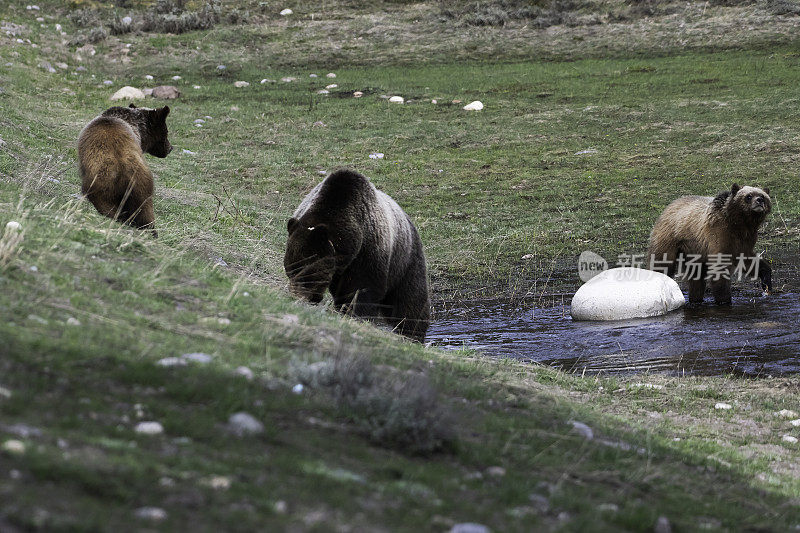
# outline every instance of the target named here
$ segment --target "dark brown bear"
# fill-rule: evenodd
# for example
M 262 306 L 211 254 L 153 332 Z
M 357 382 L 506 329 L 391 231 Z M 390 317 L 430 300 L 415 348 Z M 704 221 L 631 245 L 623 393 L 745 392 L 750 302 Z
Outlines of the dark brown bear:
M 688 261 L 691 255 L 698 256 L 702 269 L 698 279 L 689 279 L 689 301 L 695 303 L 702 301 L 709 272 L 710 256 L 717 254 L 730 254 L 731 262 L 727 270 L 728 277 L 709 281 L 715 301 L 719 304 L 729 304 L 731 300 L 731 274 L 735 268 L 740 254 L 748 258 L 753 258 L 759 228 L 771 210 L 771 201 L 768 188 L 763 189 L 733 184 L 730 191 L 725 191 L 714 197 L 684 196 L 672 202 L 664 211 L 656 222 L 650 237 L 648 255 L 653 269 L 656 261 L 661 267 L 666 266 L 668 275 L 674 275 L 679 261 Z M 764 290 L 772 290 L 771 269 L 768 262 L 758 257 L 758 274 Z M 755 266 L 748 261 L 748 267 Z
M 424 340 L 430 318 L 429 290 L 422 244 L 415 227 L 407 215 L 393 199 L 373 186 L 367 178 L 352 170 L 342 169 L 332 173 L 305 197 L 288 222 L 288 238 L 284 264 L 291 292 L 314 303 L 320 303 L 326 290 L 330 290 L 336 308 L 345 313 L 372 319 L 382 316 L 394 331 L 418 341 Z
M 143 157 L 145 152 L 160 158 L 166 157 L 172 149 L 167 137 L 168 133 L 165 120 L 170 111 L 169 107 L 155 109 L 137 108 L 132 104 L 128 107 L 111 107 L 91 121 L 81 132 L 78 139 L 79 169 L 82 181 L 82 192 L 100 213 L 111 218 L 120 220 L 140 229 L 149 229 L 156 236 L 153 205 L 153 177 Z

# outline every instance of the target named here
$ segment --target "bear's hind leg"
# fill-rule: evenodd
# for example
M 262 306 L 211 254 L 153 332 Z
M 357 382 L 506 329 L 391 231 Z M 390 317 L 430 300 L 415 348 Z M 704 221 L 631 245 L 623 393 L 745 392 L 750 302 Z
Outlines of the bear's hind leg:
M 692 279 L 688 281 L 689 303 L 702 303 L 704 296 L 706 285 L 705 279 Z
M 731 280 L 723 278 L 711 282 L 711 290 L 716 304 L 721 305 L 731 305 Z
M 395 332 L 422 343 L 430 323 L 430 303 L 425 269 L 411 268 L 410 273 L 405 276 L 391 293 L 383 300 L 382 312 L 386 321 Z

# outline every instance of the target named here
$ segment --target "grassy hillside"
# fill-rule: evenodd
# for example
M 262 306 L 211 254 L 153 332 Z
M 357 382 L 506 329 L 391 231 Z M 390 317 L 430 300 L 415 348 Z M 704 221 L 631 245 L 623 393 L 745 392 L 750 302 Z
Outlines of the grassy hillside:
M 0 8 L 0 227 L 17 220 L 22 230 L 5 232 L 0 247 L 0 530 L 98 530 L 152 528 L 168 530 L 447 530 L 458 522 L 479 522 L 495 531 L 566 530 L 651 530 L 661 516 L 678 529 L 789 529 L 800 524 L 797 444 L 784 436 L 800 436 L 788 410 L 800 411 L 800 390 L 795 379 L 584 377 L 468 352 L 449 353 L 408 343 L 373 326 L 295 302 L 287 295 L 281 265 L 287 216 L 323 173 L 341 164 L 358 168 L 403 205 L 421 229 L 438 301 L 476 290 L 542 290 L 534 281 L 553 272 L 565 287 L 575 287 L 573 260 L 587 247 L 608 255 L 643 251 L 649 228 L 662 207 L 680 193 L 708 194 L 737 182 L 770 186 L 776 207 L 759 245 L 778 257 L 796 250 L 800 204 L 796 189 L 798 43 L 791 37 L 799 19 L 769 3 L 737 6 L 652 4 L 648 13 L 617 3 L 563 6 L 496 3 L 488 14 L 466 4 L 248 3 L 224 4 L 214 28 L 172 34 L 139 30 L 90 41 L 131 13 L 136 25 L 149 7 L 77 2 L 80 13 L 57 2 L 40 2 L 38 12 L 15 0 Z M 157 176 L 157 241 L 101 217 L 78 197 L 74 142 L 83 124 L 110 105 L 109 96 L 122 85 L 149 86 L 175 83 L 182 92 L 168 120 L 174 153 L 164 160 L 147 159 Z M 246 411 L 265 426 L 262 432 L 238 437 L 229 417 Z M 135 430 L 140 422 L 158 422 L 164 431 L 153 436 Z M 478 114 L 460 108 L 476 98 L 487 106 Z M 741 19 L 751 24 L 747 33 L 728 31 Z M 190 353 L 207 354 L 211 362 L 185 361 Z M 380 96 L 402 95 L 406 104 L 392 104 Z M 168 357 L 186 364 L 163 366 Z

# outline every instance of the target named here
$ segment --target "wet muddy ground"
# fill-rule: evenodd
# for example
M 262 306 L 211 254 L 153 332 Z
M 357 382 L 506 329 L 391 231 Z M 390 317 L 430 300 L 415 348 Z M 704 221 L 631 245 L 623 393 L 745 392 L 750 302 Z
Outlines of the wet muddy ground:
M 581 322 L 572 320 L 569 313 L 569 298 L 550 299 L 551 305 L 542 306 L 543 298 L 504 298 L 454 302 L 439 302 L 427 339 L 445 349 L 471 348 L 488 354 L 538 362 L 580 373 L 621 373 L 652 372 L 674 374 L 773 376 L 800 372 L 800 296 L 797 264 L 774 264 L 778 292 L 765 296 L 758 292 L 755 283 L 743 284 L 735 290 L 732 306 L 714 306 L 709 295 L 703 305 L 683 308 L 663 317 L 610 322 Z

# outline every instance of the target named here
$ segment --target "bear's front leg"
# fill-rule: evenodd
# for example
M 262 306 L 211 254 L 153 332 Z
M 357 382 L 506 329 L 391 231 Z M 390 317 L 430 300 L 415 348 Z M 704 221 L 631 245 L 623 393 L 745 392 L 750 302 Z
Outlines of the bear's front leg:
M 705 279 L 700 279 L 698 280 L 688 280 L 689 303 L 700 303 L 703 301 L 706 285 Z
M 722 278 L 711 282 L 711 289 L 716 305 L 731 305 L 731 280 Z

